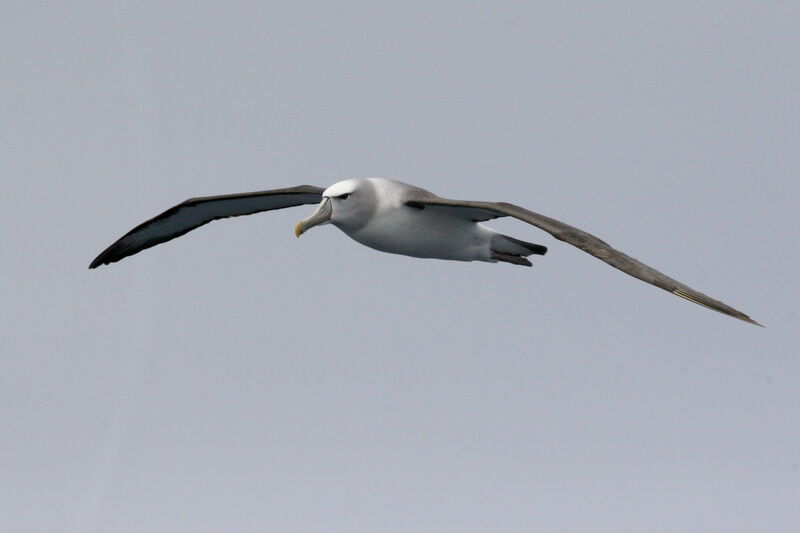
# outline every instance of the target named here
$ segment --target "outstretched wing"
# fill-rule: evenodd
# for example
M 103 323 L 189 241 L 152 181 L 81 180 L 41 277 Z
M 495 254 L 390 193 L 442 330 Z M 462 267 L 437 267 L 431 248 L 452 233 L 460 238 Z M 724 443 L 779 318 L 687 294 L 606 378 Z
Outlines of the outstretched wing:
M 693 302 L 749 323 L 762 326 L 745 314 L 719 301 L 692 289 L 616 249 L 597 237 L 570 225 L 509 203 L 500 202 L 462 201 L 441 198 L 426 191 L 416 189 L 408 193 L 405 204 L 412 207 L 435 209 L 449 215 L 476 221 L 482 221 L 504 216 L 510 216 L 535 226 L 551 234 L 558 239 L 573 245 L 630 275 Z
M 187 200 L 140 224 L 112 244 L 92 261 L 89 268 L 112 263 L 151 247 L 175 238 L 216 219 L 252 214 L 260 212 L 320 202 L 324 189 L 308 185 L 265 191 L 194 198 Z

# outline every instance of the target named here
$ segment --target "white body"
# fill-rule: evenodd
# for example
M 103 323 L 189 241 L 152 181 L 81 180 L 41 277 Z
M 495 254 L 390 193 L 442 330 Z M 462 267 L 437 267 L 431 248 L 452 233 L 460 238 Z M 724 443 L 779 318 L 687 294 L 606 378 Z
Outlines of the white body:
M 431 209 L 418 209 L 404 205 L 403 192 L 413 186 L 407 184 L 382 178 L 367 178 L 359 180 L 346 180 L 331 186 L 322 194 L 334 201 L 331 223 L 337 226 L 350 237 L 361 244 L 380 251 L 415 257 L 465 261 L 484 261 L 493 262 L 491 249 L 492 239 L 498 234 L 494 230 L 473 221 L 445 215 Z M 336 201 L 338 196 L 360 192 L 367 186 L 381 201 L 373 203 L 377 208 L 366 216 L 360 214 L 361 220 L 356 224 L 350 223 L 357 217 L 345 211 L 347 199 Z

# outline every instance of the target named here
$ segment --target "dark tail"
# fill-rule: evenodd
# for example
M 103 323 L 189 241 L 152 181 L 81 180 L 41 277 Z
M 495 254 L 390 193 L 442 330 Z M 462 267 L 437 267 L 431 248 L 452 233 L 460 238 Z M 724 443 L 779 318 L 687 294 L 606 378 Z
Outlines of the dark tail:
M 540 255 L 544 255 L 548 249 L 544 246 L 524 241 L 501 234 L 498 234 L 493 237 L 491 244 L 492 258 L 498 261 L 506 262 L 523 266 L 532 266 L 532 264 L 526 257 L 533 254 Z

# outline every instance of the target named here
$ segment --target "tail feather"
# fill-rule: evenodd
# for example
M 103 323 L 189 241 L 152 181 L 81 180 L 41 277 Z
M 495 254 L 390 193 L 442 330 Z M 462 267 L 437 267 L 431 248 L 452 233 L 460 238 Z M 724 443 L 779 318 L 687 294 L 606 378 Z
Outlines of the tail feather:
M 544 255 L 548 249 L 544 246 L 520 240 L 506 235 L 497 234 L 493 236 L 491 243 L 491 257 L 495 260 L 525 266 L 532 266 L 532 264 L 526 257 L 533 254 Z
M 491 257 L 496 261 L 505 262 L 522 266 L 530 267 L 534 265 L 525 257 L 518 255 L 510 254 L 499 252 L 493 250 Z
M 492 237 L 491 249 L 498 252 L 524 256 L 527 256 L 532 254 L 543 255 L 547 252 L 547 247 L 537 244 L 531 243 L 501 234 L 497 234 Z

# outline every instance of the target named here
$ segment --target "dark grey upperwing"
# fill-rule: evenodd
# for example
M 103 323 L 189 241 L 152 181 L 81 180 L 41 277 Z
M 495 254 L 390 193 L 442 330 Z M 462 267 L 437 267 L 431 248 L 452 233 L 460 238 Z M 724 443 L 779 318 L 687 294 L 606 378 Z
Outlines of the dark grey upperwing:
M 481 221 L 504 216 L 510 216 L 535 226 L 551 234 L 558 239 L 573 245 L 630 275 L 700 305 L 755 325 L 761 325 L 743 313 L 719 301 L 692 289 L 610 246 L 609 244 L 595 236 L 567 224 L 509 203 L 501 202 L 461 201 L 442 198 L 422 190 L 413 190 L 407 194 L 405 203 L 411 207 L 435 209 L 453 216 L 476 221 Z
M 252 214 L 260 212 L 320 202 L 324 189 L 308 185 L 264 191 L 226 195 L 203 197 L 189 199 L 140 224 L 112 244 L 92 261 L 89 268 L 112 263 L 151 247 L 175 238 L 212 221 L 223 218 Z

